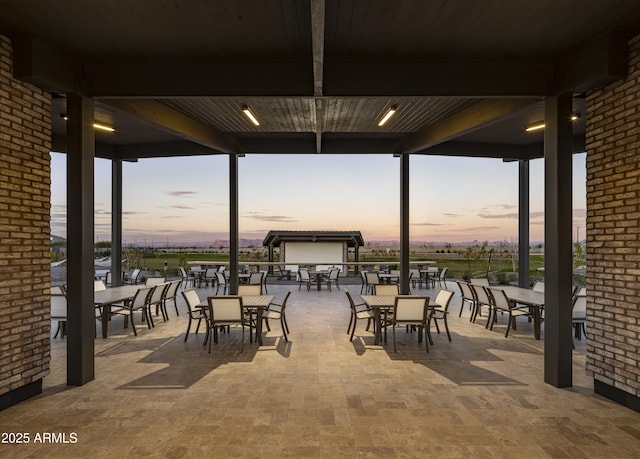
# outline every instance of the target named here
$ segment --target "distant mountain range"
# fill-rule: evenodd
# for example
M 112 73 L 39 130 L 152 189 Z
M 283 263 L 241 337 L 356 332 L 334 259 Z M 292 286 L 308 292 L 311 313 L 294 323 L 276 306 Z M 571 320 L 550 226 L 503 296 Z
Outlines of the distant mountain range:
M 179 247 L 218 248 L 222 247 L 229 248 L 229 240 L 218 239 L 211 241 L 187 242 L 169 242 L 169 247 L 174 248 Z M 415 241 L 410 241 L 410 247 L 426 247 L 441 248 L 449 245 L 453 247 L 458 246 L 466 247 L 473 244 L 474 241 L 450 243 L 445 241 L 439 242 Z M 399 247 L 400 243 L 398 240 L 365 240 L 365 247 Z M 263 239 L 257 239 L 239 238 L 239 248 L 245 248 L 254 247 L 258 248 L 263 247 L 262 244 Z M 53 243 L 66 242 L 66 239 L 52 234 L 51 239 Z M 542 242 L 530 241 L 531 246 L 542 244 Z M 156 242 L 155 247 L 162 248 L 166 246 Z M 497 241 L 490 241 L 491 245 Z M 138 244 L 138 247 L 142 247 L 142 244 Z M 516 240 L 513 244 L 517 244 Z

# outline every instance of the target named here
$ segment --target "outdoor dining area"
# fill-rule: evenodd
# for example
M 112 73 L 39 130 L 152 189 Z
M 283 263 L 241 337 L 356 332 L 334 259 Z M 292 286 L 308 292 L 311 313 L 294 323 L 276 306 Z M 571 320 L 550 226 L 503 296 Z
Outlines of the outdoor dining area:
M 156 275 L 143 276 L 139 269 L 130 270 L 125 277 L 125 284 L 111 287 L 98 274 L 94 283 L 94 306 L 96 314 L 96 335 L 106 339 L 111 334 L 132 332 L 136 338 L 141 330 L 152 331 L 160 321 L 167 323 L 175 311 L 175 320 L 188 319 L 184 336 L 185 343 L 195 322 L 193 333 L 197 334 L 202 324 L 205 334 L 204 344 L 211 353 L 212 343 L 218 343 L 220 333 L 231 333 L 231 324 L 242 330 L 241 350 L 244 351 L 245 329 L 249 330 L 248 339 L 261 347 L 264 343 L 264 330 L 271 331 L 268 320 L 274 319 L 280 322 L 281 335 L 287 342 L 289 331 L 285 310 L 293 286 L 298 285 L 297 293 L 303 295 L 313 289 L 329 295 L 343 290 L 350 313 L 347 331 L 351 338 L 370 339 L 373 346 L 386 345 L 389 330 L 393 337 L 393 352 L 397 352 L 396 329 L 402 325 L 410 336 L 415 332 L 419 343 L 423 343 L 427 353 L 433 344 L 432 327 L 439 335 L 442 326 L 449 341 L 453 339 L 449 327 L 452 301 L 458 305 L 457 318 L 467 317 L 471 324 L 482 324 L 487 331 L 504 330 L 504 338 L 522 331 L 531 334 L 539 342 L 543 336 L 544 312 L 544 282 L 538 282 L 530 289 L 507 285 L 490 285 L 487 278 L 457 279 L 446 279 L 447 267 L 428 266 L 410 270 L 410 294 L 400 295 L 399 271 L 392 266 L 383 266 L 376 270 L 361 270 L 358 276 L 342 276 L 343 288 L 339 283 L 341 268 L 334 266 L 299 267 L 296 279 L 271 281 L 271 289 L 289 286 L 282 299 L 276 301 L 277 295 L 267 292 L 267 271 L 245 271 L 236 293 L 231 294 L 225 265 L 213 268 L 179 269 L 180 277 L 170 279 Z M 51 321 L 58 323 L 53 339 L 63 339 L 66 334 L 66 316 L 65 285 L 51 287 L 52 301 Z M 586 338 L 585 323 L 585 309 L 586 289 L 575 286 L 572 298 L 574 341 Z M 367 323 L 364 336 L 356 332 L 356 325 L 365 318 Z M 320 296 L 305 301 L 325 302 L 328 297 Z
M 485 327 L 490 309 L 483 305 L 476 312 L 459 290 L 460 279 L 447 279 L 447 287 L 415 286 L 409 296 L 398 295 L 397 284 L 384 282 L 365 293 L 360 277 L 341 277 L 340 288 L 298 289 L 296 280 L 269 280 L 268 302 L 283 304 L 263 309 L 261 341 L 256 342 L 256 313 L 239 313 L 239 305 L 254 301 L 240 290 L 236 296 L 216 289 L 215 285 L 180 285 L 176 299 L 177 309 L 167 303 L 168 321 L 163 320 L 161 310 L 150 309 L 156 327 L 148 328 L 140 313 L 133 314 L 138 333 L 123 327 L 124 315 L 112 316 L 107 339 L 96 338 L 96 369 L 101 382 L 81 387 L 82 397 L 55 388 L 64 383 L 66 338 L 51 335 L 53 361 L 43 396 L 5 411 L 3 423 L 19 417 L 36 429 L 46 422 L 56 426 L 73 413 L 86 412 L 86 424 L 72 427 L 81 436 L 90 436 L 93 450 L 129 455 L 157 449 L 159 436 L 174 448 L 189 448 L 213 435 L 226 456 L 258 455 L 283 457 L 354 456 L 369 451 L 381 457 L 429 455 L 433 447 L 455 449 L 462 455 L 480 454 L 543 457 L 554 452 L 585 452 L 584 457 L 632 457 L 640 443 L 623 429 L 640 429 L 640 421 L 626 409 L 584 389 L 592 383 L 584 373 L 586 338 L 575 339 L 574 362 L 575 390 L 561 390 L 538 382 L 543 366 L 543 341 L 534 339 L 534 323 L 517 316 L 517 328 L 504 337 L 508 315 L 498 309 L 493 331 Z M 89 432 L 105 422 L 131 422 L 131 411 L 116 409 L 113 403 L 134 407 L 136 423 L 146 428 L 130 432 L 131 441 L 115 444 Z M 427 311 L 427 323 L 403 315 L 404 301 L 410 301 L 409 310 Z M 222 300 L 235 316 L 216 316 L 217 300 Z M 511 426 L 510 442 L 506 444 L 502 433 L 505 421 Z M 142 283 L 117 288 L 148 288 Z M 285 309 L 282 322 L 275 311 Z M 544 339 L 544 320 L 540 331 Z

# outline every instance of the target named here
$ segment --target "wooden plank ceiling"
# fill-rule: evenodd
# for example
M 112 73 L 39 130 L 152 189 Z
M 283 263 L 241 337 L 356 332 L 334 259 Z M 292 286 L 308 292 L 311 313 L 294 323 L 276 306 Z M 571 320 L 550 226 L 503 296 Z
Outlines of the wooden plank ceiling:
M 524 134 L 525 125 L 542 118 L 541 102 L 545 97 L 569 92 L 576 96 L 574 110 L 581 112 L 583 92 L 626 75 L 626 40 L 640 32 L 640 4 L 635 0 L 607 0 L 513 2 L 509 0 L 466 1 L 374 0 L 192 0 L 186 3 L 167 0 L 140 0 L 129 2 L 70 0 L 60 3 L 31 0 L 1 0 L 0 33 L 11 38 L 14 50 L 14 75 L 58 95 L 53 104 L 54 145 L 64 149 L 65 94 L 77 93 L 96 99 L 96 118 L 117 128 L 114 134 L 97 134 L 98 155 L 126 159 L 151 156 L 228 153 L 412 153 L 539 157 L 541 136 Z M 396 116 L 383 128 L 376 122 L 390 106 L 398 107 Z M 260 126 L 250 125 L 240 111 L 248 105 L 260 120 Z M 584 133 L 584 112 L 575 134 Z

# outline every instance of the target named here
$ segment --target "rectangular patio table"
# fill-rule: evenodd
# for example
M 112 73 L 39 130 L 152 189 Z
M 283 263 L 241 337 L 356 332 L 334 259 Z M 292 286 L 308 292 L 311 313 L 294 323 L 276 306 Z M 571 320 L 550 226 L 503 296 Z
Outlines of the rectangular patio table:
M 274 295 L 246 295 L 242 297 L 243 309 L 255 309 L 257 312 L 256 332 L 258 345 L 263 345 L 262 336 L 262 320 L 263 312 L 269 305 L 275 297 Z M 208 308 L 208 299 L 197 305 L 198 308 Z
M 94 303 L 96 307 L 100 307 L 102 311 L 102 337 L 107 339 L 108 333 L 108 325 L 110 314 L 112 304 L 120 303 L 129 300 L 135 296 L 137 290 L 145 287 L 141 285 L 126 285 L 116 287 L 108 288 L 104 290 L 96 291 L 94 294 Z
M 541 338 L 541 312 L 544 306 L 544 292 L 541 292 L 519 287 L 511 286 L 504 286 L 498 288 L 504 290 L 509 300 L 525 305 L 530 307 L 533 313 L 534 329 L 534 333 L 535 339 L 540 340 Z

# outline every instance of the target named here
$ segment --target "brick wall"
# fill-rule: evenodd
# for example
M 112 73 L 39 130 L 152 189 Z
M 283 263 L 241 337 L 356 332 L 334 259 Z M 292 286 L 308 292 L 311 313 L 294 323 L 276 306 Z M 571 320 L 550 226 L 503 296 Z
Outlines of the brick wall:
M 0 397 L 39 381 L 49 372 L 50 352 L 49 290 L 50 280 L 50 168 L 51 110 L 50 94 L 12 78 L 12 48 L 9 40 L 0 35 Z
M 640 36 L 630 40 L 629 73 L 627 78 L 588 94 L 586 102 L 587 110 L 587 277 L 588 299 L 587 328 L 588 332 L 587 351 L 587 373 L 593 377 L 597 384 L 602 383 L 636 397 L 640 396 L 640 144 Z

